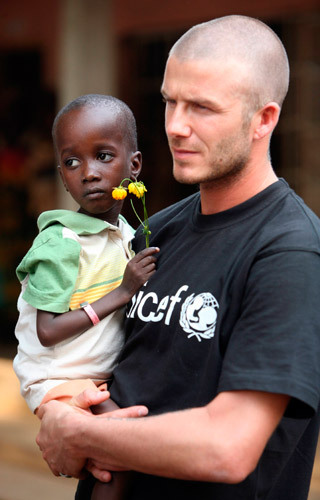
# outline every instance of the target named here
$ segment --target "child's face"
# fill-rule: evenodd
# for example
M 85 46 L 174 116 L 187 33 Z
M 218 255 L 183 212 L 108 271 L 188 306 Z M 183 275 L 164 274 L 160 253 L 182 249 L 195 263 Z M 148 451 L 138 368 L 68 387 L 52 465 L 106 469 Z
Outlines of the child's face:
M 137 176 L 141 168 L 141 156 L 140 152 L 133 153 L 123 132 L 123 121 L 115 116 L 111 111 L 104 107 L 85 107 L 72 110 L 60 118 L 55 135 L 55 145 L 59 163 L 59 169 L 64 185 L 74 199 L 80 206 L 79 212 L 100 218 L 112 223 L 116 222 L 123 203 L 113 199 L 111 195 L 113 188 L 118 186 L 123 178 Z

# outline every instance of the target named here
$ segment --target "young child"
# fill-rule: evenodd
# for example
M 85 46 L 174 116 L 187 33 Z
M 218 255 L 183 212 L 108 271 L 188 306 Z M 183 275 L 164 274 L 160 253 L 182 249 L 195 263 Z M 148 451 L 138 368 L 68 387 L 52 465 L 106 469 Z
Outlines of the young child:
M 42 213 L 38 220 L 39 234 L 35 239 L 31 248 L 17 268 L 17 275 L 23 287 L 18 301 L 19 318 L 15 332 L 19 343 L 17 355 L 14 360 L 14 369 L 21 383 L 21 392 L 32 411 L 36 413 L 40 405 L 52 399 L 68 402 L 87 387 L 103 391 L 106 382 L 111 376 L 124 340 L 122 325 L 125 305 L 155 271 L 155 255 L 157 248 L 148 248 L 133 257 L 131 242 L 134 235 L 132 229 L 120 214 L 123 202 L 112 199 L 112 190 L 125 178 L 136 179 L 141 169 L 141 154 L 137 149 L 136 120 L 127 105 L 114 97 L 90 94 L 78 98 L 66 105 L 56 116 L 53 126 L 53 142 L 59 170 L 64 186 L 80 207 L 78 211 L 56 210 Z M 91 498 L 120 498 L 115 494 L 101 495 L 98 488 Z M 110 411 L 111 401 L 106 401 L 95 412 Z M 111 491 L 110 484 L 104 485 Z

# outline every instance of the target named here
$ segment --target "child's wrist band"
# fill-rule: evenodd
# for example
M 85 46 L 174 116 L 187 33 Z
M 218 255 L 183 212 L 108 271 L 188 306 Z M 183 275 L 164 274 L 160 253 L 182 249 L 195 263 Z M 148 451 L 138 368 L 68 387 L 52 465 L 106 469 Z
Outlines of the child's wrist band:
M 80 304 L 80 307 L 85 311 L 92 323 L 94 325 L 98 324 L 100 321 L 99 317 L 97 315 L 94 310 L 88 302 L 84 302 Z

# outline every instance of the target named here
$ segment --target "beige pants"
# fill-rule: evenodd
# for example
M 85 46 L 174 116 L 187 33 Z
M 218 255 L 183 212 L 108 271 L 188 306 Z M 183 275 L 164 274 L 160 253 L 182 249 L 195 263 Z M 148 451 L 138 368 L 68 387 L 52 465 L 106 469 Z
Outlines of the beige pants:
M 68 403 L 72 398 L 78 395 L 86 389 L 89 389 L 97 391 L 105 391 L 107 388 L 107 384 L 103 381 L 94 381 L 90 379 L 75 379 L 60 384 L 51 389 L 44 397 L 41 402 L 39 406 L 35 411 L 36 414 L 38 409 L 41 405 L 53 400 L 57 400 Z

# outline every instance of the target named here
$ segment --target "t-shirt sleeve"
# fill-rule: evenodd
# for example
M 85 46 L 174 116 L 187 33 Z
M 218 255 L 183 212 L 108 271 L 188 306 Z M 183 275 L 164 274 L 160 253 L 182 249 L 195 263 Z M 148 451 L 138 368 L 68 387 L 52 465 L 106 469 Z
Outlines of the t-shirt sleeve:
M 23 297 L 29 304 L 38 309 L 50 312 L 61 313 L 68 311 L 70 300 L 78 274 L 79 262 L 80 246 L 78 242 L 70 238 L 63 238 L 55 235 L 42 242 L 34 244 L 27 254 L 18 268 L 17 273 L 19 278 L 28 273 L 28 281 Z
M 288 415 L 297 416 L 307 416 L 317 409 L 319 403 L 320 381 L 320 309 L 319 305 L 320 289 L 320 256 L 315 252 L 293 250 L 264 256 L 256 261 L 251 269 L 242 303 L 242 309 L 240 317 L 230 339 L 226 350 L 219 387 L 219 391 L 232 390 L 256 390 L 288 395 L 292 397 L 288 410 Z

